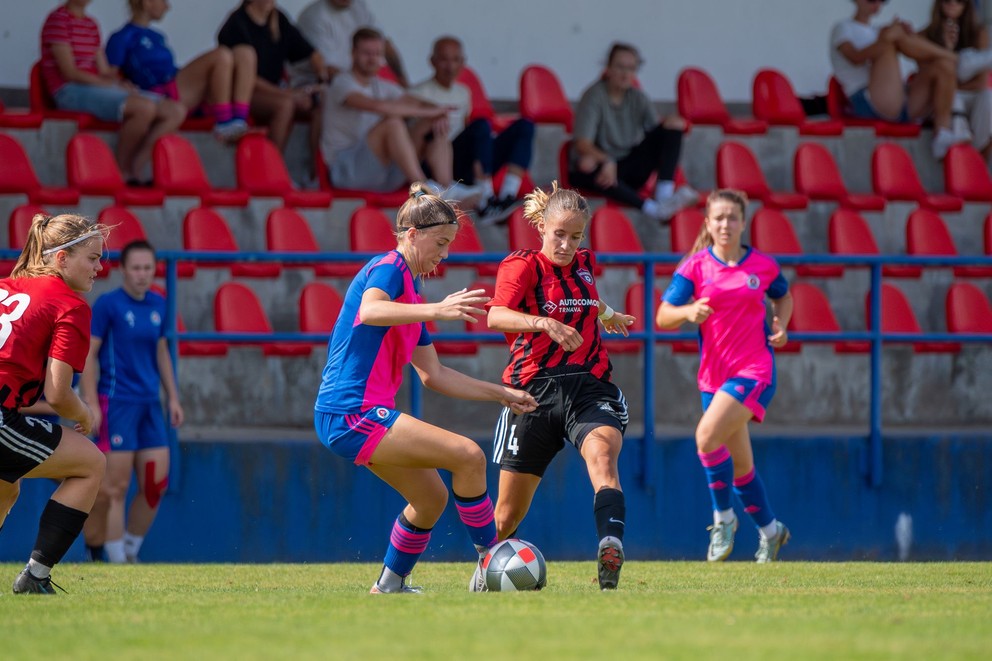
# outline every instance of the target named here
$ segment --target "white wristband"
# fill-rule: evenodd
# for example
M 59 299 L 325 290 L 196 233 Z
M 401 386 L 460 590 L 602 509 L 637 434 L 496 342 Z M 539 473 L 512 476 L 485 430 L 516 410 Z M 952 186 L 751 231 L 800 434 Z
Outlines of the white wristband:
M 615 311 L 607 304 L 605 307 L 605 311 L 598 315 L 599 319 L 604 322 L 609 320 L 615 315 Z

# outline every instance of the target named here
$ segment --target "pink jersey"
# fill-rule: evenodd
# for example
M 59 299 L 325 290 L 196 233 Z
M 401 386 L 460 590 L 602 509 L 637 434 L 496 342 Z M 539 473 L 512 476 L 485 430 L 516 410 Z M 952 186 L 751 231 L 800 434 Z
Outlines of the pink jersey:
M 692 300 L 707 297 L 714 313 L 700 325 L 700 367 L 698 375 L 699 389 L 704 392 L 715 392 L 729 379 L 735 377 L 749 378 L 768 384 L 772 382 L 775 369 L 773 351 L 767 340 L 770 330 L 766 322 L 765 295 L 778 300 L 788 292 L 788 285 L 775 259 L 752 248 L 746 248 L 747 252 L 737 265 L 731 266 L 715 257 L 709 248 L 691 256 L 679 266 L 662 300 L 681 307 Z

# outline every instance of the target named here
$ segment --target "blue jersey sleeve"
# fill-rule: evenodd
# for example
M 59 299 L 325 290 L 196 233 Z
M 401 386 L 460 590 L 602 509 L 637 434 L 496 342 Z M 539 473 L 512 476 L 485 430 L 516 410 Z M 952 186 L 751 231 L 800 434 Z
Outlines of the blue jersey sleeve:
M 768 296 L 773 299 L 781 299 L 789 290 L 788 282 L 780 272 L 770 285 L 766 291 Z
M 386 292 L 390 299 L 395 300 L 404 292 L 404 274 L 396 265 L 381 262 L 371 266 L 365 286 L 365 290 L 372 288 L 376 288 Z
M 672 305 L 679 306 L 684 305 L 690 301 L 694 294 L 694 284 L 691 280 L 680 274 L 676 273 L 673 277 L 671 282 L 662 297 L 662 301 L 666 302 Z

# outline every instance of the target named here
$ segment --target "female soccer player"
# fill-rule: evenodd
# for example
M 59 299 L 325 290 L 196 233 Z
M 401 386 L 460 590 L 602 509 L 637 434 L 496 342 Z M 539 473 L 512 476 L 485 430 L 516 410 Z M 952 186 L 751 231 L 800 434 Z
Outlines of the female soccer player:
M 315 426 L 319 438 L 328 449 L 370 470 L 409 501 L 394 523 L 381 574 L 370 592 L 374 593 L 420 592 L 405 581 L 429 542 L 431 531 L 446 506 L 448 492 L 436 469 L 450 470 L 457 510 L 482 560 L 489 547 L 497 541 L 491 501 L 487 491 L 484 453 L 473 441 L 395 410 L 395 395 L 401 383 L 404 365 L 412 363 L 425 386 L 444 394 L 468 400 L 493 400 L 520 412 L 533 410 L 537 404 L 529 394 L 509 387 L 477 380 L 440 364 L 424 322 L 435 320 L 475 320 L 487 298 L 482 290 L 456 291 L 438 303 L 424 303 L 418 291 L 420 277 L 433 271 L 446 256 L 458 229 L 457 213 L 445 200 L 427 192 L 426 185 L 416 181 L 410 188 L 410 196 L 396 215 L 398 248 L 370 260 L 352 282 L 329 342 L 329 352 L 315 406 Z M 478 568 L 469 589 L 483 590 L 484 578 Z
M 80 294 L 90 291 L 99 270 L 106 228 L 80 216 L 65 214 L 53 216 L 38 214 L 33 218 L 26 244 L 9 277 L 0 280 L 0 483 L 0 526 L 18 496 L 18 480 L 23 477 L 61 480 L 41 516 L 38 535 L 28 564 L 13 583 L 13 593 L 56 594 L 49 574 L 79 534 L 96 497 L 105 468 L 104 454 L 86 437 L 94 428 L 94 414 L 71 388 L 73 373 L 82 371 L 89 346 L 90 308 Z M 50 407 L 63 418 L 77 422 L 72 429 L 21 414 L 19 410 L 35 403 L 43 392 Z
M 573 190 L 561 189 L 553 182 L 550 194 L 538 188 L 525 198 L 524 215 L 543 238 L 540 251 L 516 250 L 500 263 L 494 297 L 488 304 L 488 327 L 505 332 L 512 352 L 503 376 L 504 383 L 531 392 L 540 406 L 535 412 L 504 409 L 496 428 L 493 461 L 501 466 L 499 495 L 496 507 L 497 530 L 501 540 L 513 535 L 526 514 L 545 470 L 567 440 L 582 453 L 595 494 L 594 512 L 599 538 L 599 582 L 601 589 L 616 589 L 623 558 L 625 503 L 618 476 L 618 459 L 628 418 L 626 402 L 620 389 L 610 382 L 611 365 L 600 335 L 599 324 L 608 332 L 626 335 L 635 318 L 615 311 L 599 299 L 593 275 L 596 263 L 590 250 L 580 248 L 591 215 L 586 199 Z
M 184 417 L 165 333 L 166 302 L 163 296 L 151 290 L 156 270 L 156 257 L 153 247 L 145 240 L 130 242 L 121 252 L 122 287 L 100 296 L 94 304 L 89 353 L 81 383 L 84 400 L 96 414 L 100 447 L 109 453 L 107 471 L 100 498 L 84 531 L 90 545 L 105 536 L 104 548 L 111 563 L 135 562 L 142 543 L 155 518 L 168 484 L 170 458 L 168 433 L 159 390 L 164 387 L 168 400 L 169 423 L 174 427 L 181 426 Z M 133 470 L 137 474 L 138 490 L 128 509 L 125 505 Z
M 773 562 L 790 537 L 789 530 L 773 516 L 762 481 L 755 470 L 748 423 L 752 418 L 761 423 L 776 386 L 773 348 L 785 346 L 793 305 L 787 282 L 775 260 L 742 243 L 745 221 L 746 198 L 742 193 L 727 189 L 714 191 L 707 200 L 705 223 L 692 249 L 678 268 L 657 312 L 657 324 L 664 328 L 676 328 L 686 321 L 699 324 L 701 358 L 698 379 L 704 412 L 696 430 L 697 451 L 709 484 L 714 510 L 707 560 L 722 561 L 731 553 L 738 524 L 731 501 L 730 484 L 759 529 L 760 545 L 755 557 L 759 563 Z M 766 323 L 765 295 L 772 299 L 773 322 L 770 330 Z

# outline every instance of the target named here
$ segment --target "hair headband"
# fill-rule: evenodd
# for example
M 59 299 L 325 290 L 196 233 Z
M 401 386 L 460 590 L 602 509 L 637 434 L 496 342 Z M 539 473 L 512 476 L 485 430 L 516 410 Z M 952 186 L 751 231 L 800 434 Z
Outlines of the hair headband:
M 98 231 L 91 231 L 61 245 L 45 250 L 43 250 L 42 255 L 48 255 L 70 247 L 89 239 L 98 236 L 102 236 L 102 233 Z

